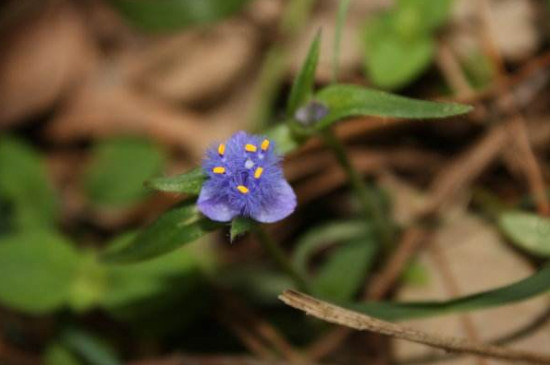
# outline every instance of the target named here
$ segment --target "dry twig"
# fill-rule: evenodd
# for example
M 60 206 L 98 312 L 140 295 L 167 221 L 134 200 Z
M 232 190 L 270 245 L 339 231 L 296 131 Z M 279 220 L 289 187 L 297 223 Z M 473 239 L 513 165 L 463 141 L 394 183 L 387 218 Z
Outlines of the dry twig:
M 288 305 L 303 311 L 307 314 L 328 322 L 341 325 L 362 331 L 368 331 L 429 346 L 442 349 L 449 352 L 478 355 L 485 357 L 495 358 L 507 361 L 535 364 L 550 364 L 550 354 L 542 354 L 510 349 L 502 347 L 450 337 L 446 337 L 423 332 L 403 326 L 381 320 L 331 304 L 293 290 L 286 290 L 279 298 Z

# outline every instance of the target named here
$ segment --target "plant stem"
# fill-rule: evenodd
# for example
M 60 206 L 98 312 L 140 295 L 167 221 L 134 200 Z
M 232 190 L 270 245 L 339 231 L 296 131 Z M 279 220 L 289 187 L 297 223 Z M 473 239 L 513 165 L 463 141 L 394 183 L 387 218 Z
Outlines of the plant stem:
M 366 218 L 372 220 L 376 235 L 380 238 L 385 248 L 389 248 L 393 241 L 391 228 L 388 224 L 383 212 L 377 202 L 377 196 L 366 185 L 358 171 L 354 168 L 344 147 L 331 130 L 327 128 L 322 133 L 325 143 L 331 149 L 342 168 L 346 174 L 361 204 L 362 211 Z
M 260 242 L 265 248 L 274 260 L 293 281 L 297 288 L 306 292 L 310 292 L 309 286 L 306 279 L 296 270 L 285 253 L 275 241 L 261 226 L 257 225 L 254 229 L 254 232 Z

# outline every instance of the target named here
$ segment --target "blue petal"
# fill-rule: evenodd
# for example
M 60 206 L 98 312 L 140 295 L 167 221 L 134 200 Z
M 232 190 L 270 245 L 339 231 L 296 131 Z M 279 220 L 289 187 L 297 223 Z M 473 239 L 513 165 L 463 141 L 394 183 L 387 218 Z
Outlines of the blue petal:
M 272 223 L 284 219 L 294 211 L 297 203 L 295 194 L 293 190 L 286 180 L 280 179 L 273 187 L 273 198 L 269 200 L 268 204 L 264 204 L 257 210 L 251 212 L 251 217 L 258 222 L 267 223 Z
M 216 187 L 206 183 L 202 187 L 197 204 L 199 211 L 212 220 L 222 222 L 226 222 L 230 221 L 240 213 L 237 210 L 233 209 L 226 199 L 220 199 L 219 194 Z

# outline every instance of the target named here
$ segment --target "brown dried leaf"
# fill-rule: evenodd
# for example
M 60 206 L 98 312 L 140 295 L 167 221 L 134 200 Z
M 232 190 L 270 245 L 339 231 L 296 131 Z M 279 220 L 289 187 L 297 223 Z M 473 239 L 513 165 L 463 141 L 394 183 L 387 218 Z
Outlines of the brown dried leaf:
M 432 244 L 437 246 L 448 263 L 448 268 L 455 280 L 462 296 L 504 285 L 514 282 L 533 273 L 533 269 L 512 250 L 505 245 L 497 231 L 479 218 L 463 212 L 455 212 L 452 217 L 447 217 L 446 223 L 436 235 Z M 524 328 L 546 311 L 549 298 L 539 297 L 524 302 L 468 314 L 481 341 L 488 341 Z M 400 301 L 449 299 L 449 288 L 444 281 L 433 257 L 425 251 L 420 257 L 420 261 L 429 272 L 429 282 L 423 286 L 407 286 L 400 290 L 397 296 Z M 468 336 L 457 315 L 409 321 L 405 323 L 424 331 L 440 332 L 443 327 L 446 334 L 463 337 Z M 399 359 L 443 353 L 420 345 L 395 341 L 395 351 Z M 517 343 L 509 347 L 537 351 L 550 341 L 550 331 L 539 331 Z M 447 363 L 452 364 L 472 364 L 472 358 L 460 358 Z M 501 364 L 502 362 L 491 360 L 489 364 Z
M 38 16 L 22 24 L 12 33 L 5 46 L 0 64 L 0 128 L 4 128 L 34 114 L 42 112 L 52 106 L 69 87 L 91 67 L 94 62 L 95 56 L 93 47 L 82 23 L 82 19 L 71 4 L 63 2 L 58 2 L 54 5 L 46 6 L 43 12 Z

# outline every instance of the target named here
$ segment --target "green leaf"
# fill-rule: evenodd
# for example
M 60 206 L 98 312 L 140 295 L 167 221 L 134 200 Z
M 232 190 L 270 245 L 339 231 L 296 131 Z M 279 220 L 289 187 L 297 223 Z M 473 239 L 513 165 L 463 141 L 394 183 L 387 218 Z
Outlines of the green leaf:
M 160 216 L 156 221 L 142 231 L 131 243 L 116 250 L 109 250 L 104 253 L 103 258 L 104 262 L 119 263 L 126 263 L 137 262 L 162 255 L 174 250 L 201 237 L 210 232 L 223 226 L 223 224 L 218 222 L 214 222 L 206 218 L 199 213 L 195 205 L 187 202 L 179 205 Z
M 256 222 L 248 218 L 244 217 L 237 217 L 232 221 L 231 225 L 230 234 L 230 239 L 232 243 L 238 236 L 239 236 L 245 233 L 246 233 L 252 229 L 256 223 Z
M 145 182 L 145 186 L 151 189 L 166 192 L 183 194 L 194 195 L 198 195 L 206 178 L 205 174 L 201 168 L 196 168 L 188 172 L 172 177 L 163 177 L 151 179 Z
M 380 14 L 366 23 L 362 31 L 362 37 L 365 53 L 364 60 L 365 68 L 369 77 L 376 86 L 388 89 L 396 89 L 407 85 L 421 74 L 432 62 L 435 52 L 435 42 L 434 31 L 447 20 L 450 12 L 451 0 L 401 0 L 393 10 Z
M 287 104 L 287 116 L 292 117 L 298 108 L 307 101 L 313 92 L 315 77 L 319 56 L 321 35 L 319 31 L 310 46 L 308 53 L 304 62 L 302 65 L 300 70 L 296 77 L 292 86 Z
M 335 85 L 329 86 L 322 90 L 316 95 L 316 99 L 327 106 L 330 113 L 317 124 L 317 128 L 325 128 L 342 119 L 354 116 L 373 116 L 417 119 L 440 118 L 454 116 L 467 113 L 472 109 L 470 106 L 460 104 L 426 101 L 408 98 L 384 92 L 360 87 L 352 85 Z
M 80 314 L 94 307 L 101 302 L 106 292 L 107 286 L 107 268 L 99 262 L 96 252 L 91 251 L 82 255 L 77 273 L 74 275 L 73 282 L 69 296 L 68 301 L 69 307 Z
M 470 311 L 501 306 L 521 301 L 550 291 L 550 266 L 546 266 L 538 272 L 527 278 L 512 284 L 495 289 L 446 301 L 402 302 L 403 303 L 388 302 L 352 303 L 344 306 L 372 316 L 390 320 L 399 320 L 428 317 L 453 313 Z
M 230 15 L 239 10 L 251 0 L 139 0 L 110 0 L 111 4 L 117 9 L 135 26 L 144 30 L 156 32 L 161 31 L 171 31 L 195 25 L 212 22 L 216 21 Z
M 41 314 L 53 311 L 65 305 L 70 295 L 74 279 L 81 261 L 81 256 L 67 241 L 55 234 L 44 232 L 29 232 L 29 233 L 13 235 L 0 240 L 0 300 L 3 304 L 12 308 L 35 314 Z
M 517 246 L 535 255 L 543 257 L 550 257 L 550 219 L 542 217 L 533 213 L 529 213 L 518 211 L 510 211 L 500 215 L 499 220 L 499 226 L 505 235 Z
M 339 243 L 355 239 L 362 236 L 369 234 L 369 229 L 366 227 L 364 222 L 354 221 L 348 221 L 344 222 L 334 222 L 325 224 L 322 226 L 313 228 L 298 240 L 293 258 L 293 262 L 297 270 L 306 275 L 308 271 L 308 262 L 313 255 L 319 251 L 324 249 L 335 243 Z
M 56 197 L 52 186 L 48 178 L 45 167 L 37 152 L 21 141 L 10 137 L 1 137 L 0 142 L 0 196 L 11 204 L 15 216 L 14 225 L 21 230 L 50 227 L 54 225 L 58 210 Z
M 100 206 L 117 207 L 123 207 L 137 202 L 146 196 L 147 191 L 143 186 L 144 181 L 159 173 L 162 169 L 165 161 L 165 156 L 155 145 L 143 139 L 131 138 L 118 138 L 101 142 L 95 148 L 92 154 L 92 160 L 86 172 L 86 178 L 85 185 L 86 191 L 92 202 Z
M 373 262 L 377 249 L 375 240 L 370 237 L 360 239 L 356 239 L 350 242 L 345 243 L 327 258 L 326 262 L 321 268 L 312 282 L 312 290 L 315 295 L 332 300 L 339 301 L 350 301 L 365 281 L 366 275 Z
M 439 27 L 445 24 L 449 17 L 453 0 L 399 0 L 396 12 L 400 15 L 396 16 L 401 20 L 401 23 L 406 23 L 414 26 L 403 26 L 399 28 L 407 33 L 415 33 L 420 31 L 431 32 L 435 30 Z
M 86 363 L 92 365 L 122 365 L 113 349 L 100 339 L 84 331 L 77 329 L 68 329 L 63 332 L 61 336 L 61 342 L 69 349 Z
M 405 86 L 413 80 L 429 66 L 433 58 L 435 50 L 435 43 L 431 36 L 423 34 L 413 38 L 403 38 L 393 30 L 393 23 L 386 18 L 382 18 L 365 26 L 363 35 L 365 52 L 364 61 L 368 76 L 375 85 L 387 89 L 395 89 Z

